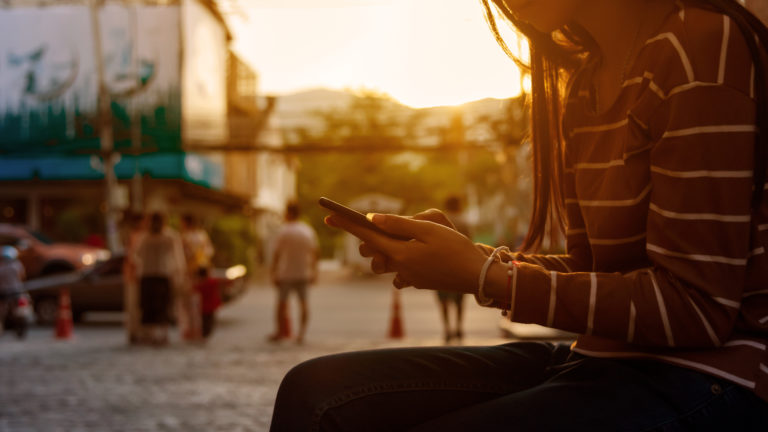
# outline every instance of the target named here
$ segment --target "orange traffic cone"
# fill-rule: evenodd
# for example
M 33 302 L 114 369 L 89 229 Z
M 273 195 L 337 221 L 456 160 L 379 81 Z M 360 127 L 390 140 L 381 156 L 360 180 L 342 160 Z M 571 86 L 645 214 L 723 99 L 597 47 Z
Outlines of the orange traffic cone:
M 73 327 L 72 318 L 71 305 L 69 292 L 67 288 L 61 288 L 59 295 L 59 305 L 57 317 L 55 336 L 58 339 L 71 339 Z
M 402 322 L 401 316 L 400 299 L 400 293 L 398 289 L 393 289 L 393 295 L 392 314 L 390 322 L 389 333 L 389 338 L 394 339 L 400 339 L 404 337 L 404 328 Z

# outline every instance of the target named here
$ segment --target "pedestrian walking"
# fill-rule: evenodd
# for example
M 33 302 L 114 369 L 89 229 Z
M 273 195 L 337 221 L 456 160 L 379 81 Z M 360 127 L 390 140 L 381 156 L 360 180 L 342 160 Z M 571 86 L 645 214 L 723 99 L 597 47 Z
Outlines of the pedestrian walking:
M 208 339 L 212 333 L 215 325 L 215 314 L 221 304 L 221 300 L 220 287 L 218 281 L 210 276 L 209 267 L 200 267 L 198 270 L 197 279 L 194 288 L 200 299 L 199 310 L 201 326 L 201 335 L 203 339 Z
M 501 309 L 511 321 L 538 324 L 579 334 L 574 344 L 519 342 L 489 347 L 424 347 L 345 353 L 314 359 L 297 366 L 285 376 L 276 399 L 271 430 L 548 431 L 768 430 L 768 188 L 766 184 L 768 141 L 768 29 L 736 0 L 481 0 L 496 39 L 503 44 L 496 25 L 497 16 L 515 26 L 529 40 L 530 56 L 534 201 L 530 228 L 521 253 L 504 247 L 480 247 L 453 229 L 444 213 L 432 210 L 410 217 L 379 214 L 368 215 L 384 235 L 335 213 L 325 221 L 362 239 L 361 254 L 371 257 L 375 273 L 393 272 L 395 286 L 473 293 L 479 305 Z M 558 255 L 535 252 L 548 232 L 560 226 L 566 235 L 567 253 Z
M 437 290 L 436 294 L 440 308 L 441 317 L 442 319 L 445 343 L 449 343 L 453 340 L 460 341 L 463 339 L 463 303 L 464 293 L 456 291 L 441 290 Z M 462 211 L 462 206 L 460 198 L 454 195 L 450 195 L 444 202 L 444 207 L 446 216 L 453 226 L 455 230 L 471 239 L 471 235 L 470 228 Z M 455 325 L 453 329 L 450 320 L 450 312 L 452 308 L 455 312 Z
M 183 247 L 187 270 L 186 280 L 182 283 L 177 300 L 179 316 L 179 328 L 183 339 L 193 341 L 201 338 L 201 323 L 199 318 L 200 298 L 192 286 L 197 278 L 200 269 L 210 267 L 214 251 L 212 243 L 207 233 L 198 223 L 197 219 L 191 214 L 183 214 L 181 222 L 180 234 Z
M 186 268 L 181 241 L 175 232 L 165 227 L 165 217 L 159 213 L 153 213 L 150 218 L 148 233 L 143 237 L 136 253 L 137 272 L 139 277 L 139 302 L 141 310 L 142 342 L 158 345 L 168 344 L 168 326 L 171 322 L 174 294 L 180 289 L 186 275 Z
M 295 294 L 298 299 L 300 310 L 299 328 L 296 340 L 299 344 L 303 343 L 306 332 L 309 316 L 309 308 L 307 298 L 307 286 L 315 282 L 317 277 L 318 253 L 318 245 L 315 232 L 309 225 L 299 220 L 300 210 L 297 202 L 291 202 L 286 205 L 285 216 L 285 222 L 278 232 L 274 241 L 270 272 L 271 279 L 277 290 L 277 297 L 275 317 L 276 321 L 276 331 L 267 338 L 271 341 L 279 341 L 290 337 L 290 322 L 288 298 L 291 294 Z

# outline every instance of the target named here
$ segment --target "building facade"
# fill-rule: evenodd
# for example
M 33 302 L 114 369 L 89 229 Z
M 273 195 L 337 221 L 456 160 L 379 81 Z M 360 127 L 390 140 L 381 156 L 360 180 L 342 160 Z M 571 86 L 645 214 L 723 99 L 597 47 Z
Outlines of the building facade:
M 229 51 L 230 34 L 225 21 L 212 0 L 106 0 L 97 10 L 97 22 L 92 14 L 95 2 L 82 0 L 11 0 L 0 3 L 0 27 L 5 35 L 0 41 L 0 222 L 22 223 L 54 235 L 61 229 L 63 215 L 78 213 L 95 233 L 103 230 L 99 217 L 107 207 L 101 129 L 111 125 L 117 186 L 109 196 L 110 203 L 119 210 L 160 211 L 171 214 L 194 213 L 211 222 L 223 214 L 240 214 L 251 219 L 256 227 L 261 216 L 281 211 L 285 200 L 295 197 L 295 173 L 289 160 L 280 155 L 248 151 L 241 155 L 216 150 L 233 142 L 255 144 L 266 139 L 275 148 L 283 145 L 269 118 L 270 104 L 257 104 L 257 75 Z M 99 114 L 99 99 L 106 91 L 109 103 L 109 121 Z M 281 171 L 276 177 L 265 177 L 261 170 Z

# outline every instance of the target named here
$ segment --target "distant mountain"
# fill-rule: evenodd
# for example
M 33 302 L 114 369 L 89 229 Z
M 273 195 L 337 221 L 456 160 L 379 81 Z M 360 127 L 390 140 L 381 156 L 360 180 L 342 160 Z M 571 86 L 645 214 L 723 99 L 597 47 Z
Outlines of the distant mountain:
M 328 89 L 319 88 L 299 92 L 278 97 L 276 106 L 277 112 L 289 114 L 299 112 L 308 112 L 314 110 L 345 107 L 351 101 L 354 95 L 348 92 Z
M 339 109 L 346 107 L 355 95 L 348 92 L 326 89 L 312 89 L 287 95 L 279 96 L 275 107 L 275 114 L 282 128 L 292 129 L 299 127 L 316 126 L 318 122 L 313 118 L 312 113 L 319 111 L 338 108 Z
M 479 100 L 468 102 L 459 106 L 441 106 L 435 107 L 423 108 L 420 110 L 428 113 L 428 116 L 449 116 L 457 110 L 462 110 L 465 121 L 469 122 L 473 119 L 482 116 L 494 117 L 500 115 L 504 109 L 507 99 L 484 98 Z
M 351 92 L 319 88 L 303 91 L 278 97 L 275 109 L 275 117 L 281 127 L 287 129 L 306 128 L 312 130 L 323 126 L 311 113 L 332 109 L 344 109 L 356 95 Z M 502 99 L 487 98 L 466 103 L 460 106 L 442 106 L 416 109 L 394 102 L 398 109 L 415 112 L 421 112 L 425 114 L 425 124 L 432 126 L 447 123 L 457 110 L 462 111 L 465 122 L 470 123 L 478 117 L 483 116 L 494 117 L 502 114 L 506 100 Z

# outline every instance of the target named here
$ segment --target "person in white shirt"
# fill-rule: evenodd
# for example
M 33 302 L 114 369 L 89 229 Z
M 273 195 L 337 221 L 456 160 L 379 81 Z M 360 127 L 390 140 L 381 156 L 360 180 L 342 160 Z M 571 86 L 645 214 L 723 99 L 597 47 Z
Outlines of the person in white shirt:
M 279 341 L 291 337 L 290 318 L 288 312 L 288 298 L 291 293 L 295 292 L 299 300 L 301 314 L 298 333 L 296 339 L 297 343 L 303 343 L 309 316 L 307 297 L 307 285 L 315 282 L 317 277 L 318 247 L 317 238 L 313 229 L 305 223 L 298 220 L 300 212 L 298 204 L 293 201 L 286 205 L 285 221 L 276 236 L 273 246 L 270 274 L 272 282 L 276 286 L 278 294 L 276 309 L 276 332 L 268 337 L 270 341 Z
M 136 251 L 137 272 L 139 279 L 141 318 L 141 323 L 144 328 L 142 332 L 142 341 L 157 345 L 168 344 L 168 334 L 167 329 L 172 319 L 171 307 L 174 296 L 182 288 L 186 272 L 186 265 L 181 241 L 177 233 L 165 227 L 165 217 L 159 213 L 153 213 L 150 218 L 149 232 L 143 237 Z

